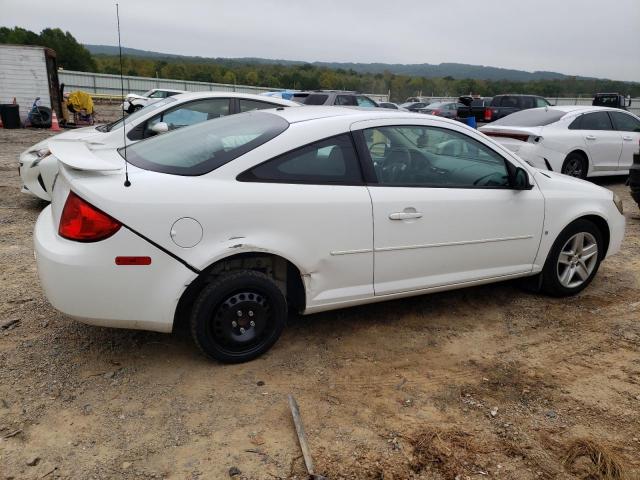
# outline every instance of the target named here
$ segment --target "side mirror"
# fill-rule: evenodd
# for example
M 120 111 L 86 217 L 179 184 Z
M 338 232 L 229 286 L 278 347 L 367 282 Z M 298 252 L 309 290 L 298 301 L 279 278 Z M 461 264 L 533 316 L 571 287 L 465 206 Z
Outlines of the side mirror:
M 169 127 L 167 123 L 163 122 L 158 122 L 151 127 L 151 131 L 155 132 L 156 134 L 160 134 L 165 133 L 169 131 Z
M 527 171 L 521 167 L 517 167 L 514 172 L 513 177 L 513 184 L 512 186 L 514 190 L 531 190 L 533 187 L 529 180 L 529 175 Z

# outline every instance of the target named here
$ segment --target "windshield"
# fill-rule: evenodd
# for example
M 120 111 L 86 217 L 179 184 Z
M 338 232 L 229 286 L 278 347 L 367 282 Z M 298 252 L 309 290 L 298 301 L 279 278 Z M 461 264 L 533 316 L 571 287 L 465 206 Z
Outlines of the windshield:
M 127 159 L 131 164 L 143 169 L 165 173 L 188 176 L 205 174 L 239 157 L 278 136 L 289 127 L 289 123 L 280 116 L 260 111 L 253 111 L 245 113 L 223 117 L 179 129 L 168 134 L 158 136 L 126 147 Z M 121 148 L 119 152 L 124 157 L 125 148 Z
M 123 122 L 130 124 L 137 119 L 147 115 L 149 113 L 171 103 L 176 101 L 176 99 L 172 97 L 168 97 L 164 99 L 149 105 L 129 115 L 124 119 L 120 119 L 116 121 L 106 125 L 100 130 L 104 132 L 109 132 L 113 130 L 119 129 L 123 124 Z
M 534 109 L 523 110 L 506 116 L 491 123 L 491 125 L 500 125 L 521 127 L 544 126 L 554 123 L 560 120 L 567 112 L 550 108 L 538 108 Z

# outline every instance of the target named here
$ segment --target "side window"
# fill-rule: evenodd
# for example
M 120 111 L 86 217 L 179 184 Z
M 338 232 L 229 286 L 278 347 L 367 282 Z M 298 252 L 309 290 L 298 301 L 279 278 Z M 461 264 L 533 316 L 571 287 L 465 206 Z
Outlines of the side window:
M 358 106 L 363 107 L 377 107 L 377 106 L 373 101 L 368 98 L 364 96 L 356 96 L 355 99 Z
M 573 130 L 580 130 L 581 128 L 581 123 L 584 116 L 585 115 L 579 115 L 579 116 L 575 118 L 569 126 L 568 129 Z
M 334 105 L 353 106 L 357 106 L 358 104 L 355 97 L 351 95 L 337 95 L 335 101 Z
M 422 126 L 396 126 L 367 129 L 363 131 L 379 185 L 462 188 L 509 188 L 510 184 L 507 164 L 504 158 L 480 142 L 459 132 L 443 128 Z
M 514 108 L 518 108 L 518 102 L 516 98 L 511 96 L 505 96 L 503 97 L 502 97 L 500 106 L 503 107 Z
M 609 114 L 612 118 L 615 128 L 615 130 L 621 131 L 632 132 L 640 132 L 640 120 L 627 114 L 616 112 L 609 112 Z
M 612 125 L 609 117 L 606 112 L 598 112 L 594 113 L 588 113 L 583 115 L 580 121 L 580 130 L 612 130 Z
M 535 99 L 536 103 L 536 107 L 541 108 L 539 107 L 544 107 L 549 106 L 549 104 L 545 99 L 541 98 L 537 98 Z
M 522 109 L 527 109 L 536 107 L 536 103 L 534 98 L 530 97 L 521 97 L 520 100 L 520 105 Z
M 333 184 L 362 184 L 362 177 L 358 160 L 350 135 L 345 134 L 319 141 L 285 154 L 261 164 L 237 176 L 239 181 L 257 181 L 286 183 Z
M 241 99 L 239 101 L 239 106 L 240 112 L 245 112 L 249 111 L 265 109 L 278 107 L 278 105 L 272 103 L 255 100 Z
M 166 96 L 166 92 L 160 91 L 156 91 L 149 95 L 149 98 L 165 98 Z
M 320 94 L 309 94 L 304 100 L 304 104 L 307 105 L 324 105 L 328 98 L 328 95 Z
M 164 112 L 146 122 L 144 138 L 157 134 L 151 128 L 159 122 L 165 122 L 171 130 L 198 123 L 208 120 L 225 116 L 229 114 L 229 98 L 213 98 L 188 103 Z

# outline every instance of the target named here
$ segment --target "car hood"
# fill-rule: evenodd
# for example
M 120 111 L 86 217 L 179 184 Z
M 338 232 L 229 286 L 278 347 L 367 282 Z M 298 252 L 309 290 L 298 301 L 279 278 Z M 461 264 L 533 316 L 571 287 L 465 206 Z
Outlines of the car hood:
M 613 192 L 603 187 L 594 184 L 594 183 L 556 172 L 535 168 L 534 176 L 543 193 L 547 190 L 555 190 L 567 193 L 573 193 L 579 195 L 588 195 L 592 197 L 603 198 L 613 198 Z
M 90 127 L 87 127 L 66 131 L 49 139 L 49 141 L 56 140 L 83 140 L 94 136 L 99 137 L 105 134 L 97 130 L 94 125 Z
M 128 94 L 127 96 L 126 94 L 125 100 L 140 99 L 147 99 L 147 97 L 135 94 Z
M 44 149 L 49 147 L 50 142 L 57 140 L 86 140 L 84 139 L 96 140 L 105 134 L 98 131 L 93 127 L 85 127 L 79 129 L 69 130 L 52 137 L 43 140 L 33 145 L 26 150 L 26 152 L 33 152 Z

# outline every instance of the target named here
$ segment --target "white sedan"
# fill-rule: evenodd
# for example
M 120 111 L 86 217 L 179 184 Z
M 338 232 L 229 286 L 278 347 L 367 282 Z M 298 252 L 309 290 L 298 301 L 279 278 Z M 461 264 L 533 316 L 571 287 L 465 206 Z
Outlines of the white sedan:
M 195 342 L 207 356 L 225 362 L 242 362 L 259 356 L 276 342 L 286 323 L 288 307 L 304 314 L 523 277 L 551 295 L 576 295 L 592 281 L 602 260 L 620 249 L 625 222 L 620 201 L 610 190 L 559 174 L 536 170 L 489 138 L 458 122 L 422 114 L 329 107 L 305 107 L 256 111 L 205 122 L 120 149 L 91 151 L 85 144 L 52 142 L 51 151 L 62 163 L 51 203 L 38 218 L 34 235 L 38 272 L 45 294 L 57 310 L 88 324 L 169 332 L 180 318 L 189 321 Z M 125 187 L 125 152 L 130 186 Z
M 249 94 L 222 92 L 198 92 L 186 93 L 166 98 L 128 116 L 124 121 L 121 119 L 109 124 L 70 130 L 37 143 L 22 153 L 19 159 L 19 169 L 22 182 L 22 192 L 33 195 L 47 201 L 51 200 L 51 187 L 58 169 L 57 160 L 50 156 L 49 143 L 53 140 L 77 141 L 89 143 L 93 149 L 100 148 L 113 149 L 122 147 L 126 137 L 127 145 L 168 131 L 214 118 L 257 109 L 273 108 L 279 106 L 300 106 L 297 102 Z M 125 133 L 122 127 L 125 123 Z
M 162 99 L 189 92 L 183 90 L 163 89 L 152 89 L 140 95 L 131 93 L 126 95 L 122 106 L 123 110 L 129 113 L 133 113 L 147 106 L 157 102 Z
M 482 132 L 494 138 L 533 166 L 581 178 L 610 175 L 627 175 L 633 162 L 633 155 L 640 149 L 640 118 L 626 111 L 611 108 L 587 106 L 555 106 L 525 110 L 512 114 L 479 128 Z

